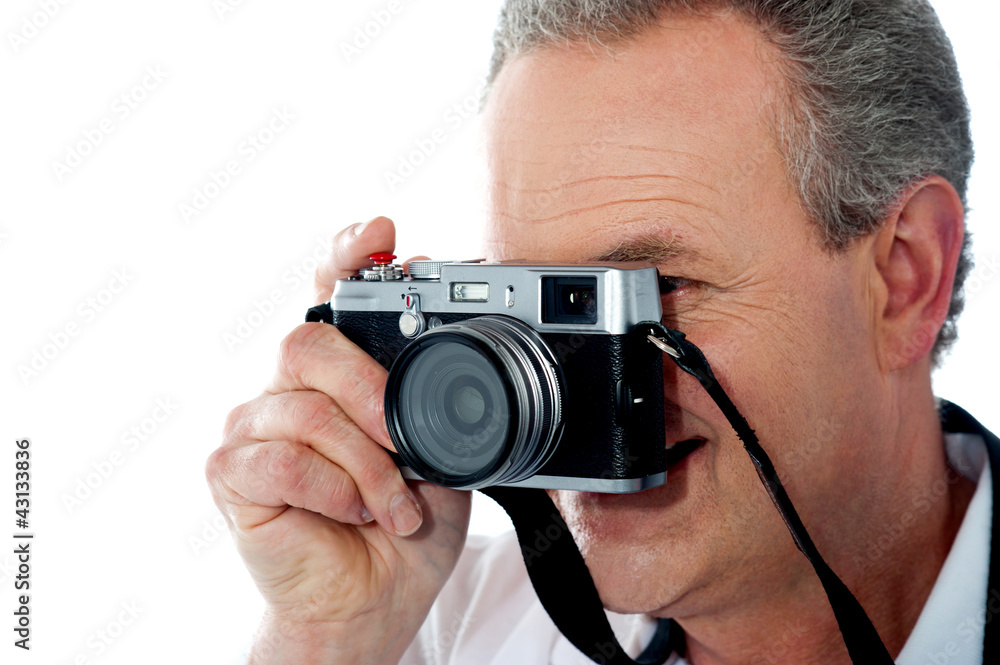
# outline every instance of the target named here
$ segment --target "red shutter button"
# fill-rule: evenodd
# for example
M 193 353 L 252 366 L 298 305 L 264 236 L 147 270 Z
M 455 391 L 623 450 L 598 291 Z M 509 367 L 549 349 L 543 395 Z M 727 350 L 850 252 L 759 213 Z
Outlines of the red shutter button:
M 393 260 L 397 258 L 393 253 L 384 252 L 382 253 L 375 253 L 370 255 L 369 258 L 377 265 L 386 265 L 391 264 Z

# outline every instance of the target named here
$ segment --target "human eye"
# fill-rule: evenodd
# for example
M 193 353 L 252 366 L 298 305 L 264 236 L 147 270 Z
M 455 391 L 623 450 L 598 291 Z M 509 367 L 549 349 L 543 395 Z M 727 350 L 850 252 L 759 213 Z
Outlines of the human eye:
M 660 275 L 659 278 L 659 291 L 661 296 L 665 296 L 670 294 L 692 284 L 692 280 L 680 277 Z

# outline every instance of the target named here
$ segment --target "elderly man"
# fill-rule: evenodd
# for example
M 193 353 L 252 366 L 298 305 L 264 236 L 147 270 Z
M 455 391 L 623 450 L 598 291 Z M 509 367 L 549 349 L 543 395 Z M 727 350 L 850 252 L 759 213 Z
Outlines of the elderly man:
M 986 450 L 997 440 L 957 408 L 937 403 L 931 391 L 930 371 L 953 338 L 967 264 L 963 199 L 972 156 L 967 110 L 950 46 L 931 8 L 921 0 L 770 1 L 766 0 L 508 0 L 501 16 L 484 119 L 488 150 L 490 213 L 485 241 L 489 260 L 650 261 L 673 285 L 662 297 L 665 326 L 683 331 L 708 357 L 720 382 L 756 430 L 819 550 L 866 610 L 889 653 L 900 663 L 982 663 L 1000 657 L 987 613 L 993 495 Z M 232 411 L 221 448 L 209 459 L 208 480 L 267 606 L 250 659 L 251 663 L 585 663 L 539 608 L 512 537 L 465 545 L 470 493 L 404 480 L 391 459 L 382 401 L 386 372 L 331 326 L 312 322 L 295 329 L 283 342 L 277 374 L 260 397 Z M 684 633 L 671 662 L 694 664 L 851 662 L 823 588 L 789 536 L 726 419 L 698 383 L 665 362 L 666 446 L 694 441 L 670 466 L 665 486 L 625 495 L 552 491 L 625 648 L 638 653 L 652 633 L 650 618 L 672 618 Z M 369 253 L 394 250 L 393 223 L 381 217 L 340 233 L 330 262 L 317 275 L 319 302 L 329 298 L 335 281 L 368 264 Z

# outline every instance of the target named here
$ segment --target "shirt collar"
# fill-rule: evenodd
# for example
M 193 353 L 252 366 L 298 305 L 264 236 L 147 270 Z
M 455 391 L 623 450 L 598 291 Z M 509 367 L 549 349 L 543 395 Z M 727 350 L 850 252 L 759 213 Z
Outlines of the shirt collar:
M 950 665 L 981 665 L 984 639 L 993 501 L 992 476 L 983 439 L 980 435 L 964 433 L 947 433 L 944 439 L 949 462 L 953 468 L 972 480 L 978 480 L 976 489 L 950 551 L 914 628 L 896 662 L 900 665 L 926 665 L 930 663 L 946 663 Z

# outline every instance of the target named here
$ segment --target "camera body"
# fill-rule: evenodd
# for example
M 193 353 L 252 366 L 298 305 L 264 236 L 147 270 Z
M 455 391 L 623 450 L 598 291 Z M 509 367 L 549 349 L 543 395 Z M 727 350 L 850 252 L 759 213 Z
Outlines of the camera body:
M 553 264 L 518 262 L 411 262 L 408 276 L 386 255 L 373 255 L 376 265 L 336 284 L 330 303 L 311 309 L 306 319 L 334 324 L 344 335 L 390 371 L 384 399 L 387 422 L 405 476 L 465 490 L 500 485 L 617 493 L 635 492 L 663 484 L 666 475 L 663 405 L 663 354 L 648 341 L 649 325 L 662 318 L 657 270 L 647 264 Z

